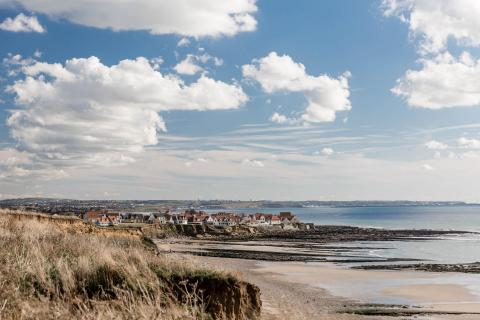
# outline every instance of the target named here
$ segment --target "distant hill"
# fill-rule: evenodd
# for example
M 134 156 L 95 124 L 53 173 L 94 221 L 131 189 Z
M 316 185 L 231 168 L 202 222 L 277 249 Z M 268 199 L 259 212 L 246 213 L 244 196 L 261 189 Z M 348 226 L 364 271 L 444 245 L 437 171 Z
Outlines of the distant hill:
M 131 209 L 142 211 L 147 211 L 152 209 L 167 208 L 195 208 L 216 210 L 243 208 L 295 208 L 318 207 L 371 207 L 394 206 L 455 206 L 480 205 L 458 201 L 406 201 L 402 200 L 394 201 L 319 201 L 315 200 L 305 201 L 273 201 L 269 200 L 247 201 L 221 200 L 85 200 L 65 199 L 43 198 L 19 198 L 17 199 L 10 199 L 0 200 L 0 207 L 30 207 L 74 209 L 83 208 L 98 208 Z

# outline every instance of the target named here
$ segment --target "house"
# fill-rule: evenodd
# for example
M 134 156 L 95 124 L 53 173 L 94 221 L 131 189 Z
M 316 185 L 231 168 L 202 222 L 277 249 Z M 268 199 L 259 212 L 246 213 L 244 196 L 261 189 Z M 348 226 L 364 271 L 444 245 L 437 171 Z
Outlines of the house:
M 97 218 L 95 223 L 100 226 L 105 227 L 116 225 L 120 223 L 121 222 L 121 218 L 120 215 L 110 214 L 111 215 L 105 214 L 104 214 Z
M 266 224 L 266 217 L 265 215 L 260 213 L 256 213 L 254 216 L 254 217 L 256 224 L 261 224 L 259 225 Z
M 295 215 L 294 215 L 290 212 L 280 212 L 279 216 L 280 216 L 282 223 L 286 224 L 297 223 L 298 221 L 298 220 Z
M 160 213 L 156 214 L 156 223 L 162 224 L 166 224 L 168 220 L 168 219 L 172 216 L 167 213 Z
M 217 218 L 215 222 L 214 221 L 214 225 L 221 227 L 226 227 L 236 225 L 236 222 L 232 219 L 228 217 L 220 217 L 222 218 Z
M 280 225 L 281 223 L 282 222 L 280 217 L 276 215 L 273 215 L 270 220 L 269 223 L 271 225 Z
M 187 223 L 190 224 L 202 224 L 205 217 L 206 216 L 203 216 L 198 214 L 196 215 L 191 215 L 187 217 Z
M 213 224 L 214 222 L 214 218 L 211 217 L 213 216 L 207 215 L 203 216 L 202 216 L 201 220 L 202 224 Z
M 99 209 L 97 210 L 89 210 L 83 215 L 83 219 L 86 221 L 93 223 L 97 223 L 95 222 L 103 215 L 107 214 L 108 212 L 107 210 L 103 209 Z
M 173 219 L 174 215 L 170 214 L 167 213 L 165 216 L 165 223 L 168 224 L 175 224 L 175 220 Z
M 176 214 L 178 215 L 173 215 L 173 218 L 174 224 L 188 224 L 188 219 L 185 215 L 181 214 Z
M 147 223 L 150 224 L 154 224 L 157 220 L 156 216 L 154 215 L 156 214 L 150 213 L 149 217 L 148 215 Z

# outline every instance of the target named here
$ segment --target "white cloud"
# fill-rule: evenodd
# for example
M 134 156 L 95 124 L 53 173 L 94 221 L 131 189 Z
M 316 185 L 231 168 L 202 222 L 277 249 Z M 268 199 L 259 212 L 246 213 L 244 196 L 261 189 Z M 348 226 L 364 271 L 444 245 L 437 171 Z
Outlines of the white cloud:
M 275 112 L 270 118 L 269 120 L 276 123 L 281 124 L 285 124 L 290 122 L 292 120 L 290 119 L 284 115 L 279 113 Z
M 151 64 L 153 65 L 153 69 L 155 70 L 159 70 L 161 65 L 164 63 L 164 59 L 160 56 L 150 59 Z
M 217 66 L 222 66 L 224 62 L 223 59 L 217 57 L 213 57 L 214 65 Z
M 174 67 L 177 73 L 189 75 L 193 75 L 203 70 L 203 68 L 197 65 L 195 61 L 196 61 L 196 59 L 194 55 L 189 54 L 186 58 L 179 63 Z
M 258 160 L 255 160 L 245 159 L 242 161 L 242 165 L 254 167 L 265 167 L 265 165 L 262 161 Z
M 178 41 L 177 46 L 179 47 L 186 46 L 190 44 L 190 40 L 187 38 L 182 38 Z
M 133 0 L 114 1 L 108 0 L 88 0 L 76 1 L 54 0 L 41 1 L 33 0 L 0 0 L 0 6 L 7 7 L 21 6 L 26 10 L 48 15 L 55 18 L 62 18 L 77 24 L 93 27 L 118 31 L 127 30 L 146 30 L 153 34 L 177 34 L 183 36 L 201 37 L 208 36 L 232 36 L 240 32 L 252 31 L 256 29 L 256 20 L 253 15 L 258 10 L 254 0 L 238 0 L 234 1 L 214 0 Z
M 7 90 L 15 96 L 15 103 L 22 108 L 12 110 L 8 122 L 12 136 L 18 143 L 20 149 L 32 154 L 39 160 L 62 166 L 73 165 L 94 165 L 131 163 L 135 155 L 143 151 L 143 147 L 158 144 L 158 132 L 167 130 L 165 124 L 158 112 L 169 110 L 213 110 L 238 108 L 249 99 L 237 84 L 230 84 L 202 76 L 188 86 L 177 76 L 159 73 L 147 59 L 141 57 L 134 60 L 124 60 L 113 66 L 106 66 L 95 57 L 66 60 L 65 64 L 36 62 L 22 67 L 23 78 L 15 81 Z
M 480 140 L 471 138 L 471 139 L 463 137 L 461 137 L 460 139 L 459 137 L 458 143 L 461 147 L 469 149 L 480 149 Z
M 448 145 L 444 143 L 434 140 L 432 140 L 425 143 L 425 145 L 428 149 L 435 150 L 444 150 L 448 148 Z
M 383 7 L 385 16 L 397 16 L 404 22 L 408 24 L 410 32 L 413 36 L 421 39 L 420 48 L 422 54 L 439 52 L 447 47 L 447 43 L 449 39 L 454 39 L 458 44 L 467 46 L 478 47 L 480 46 L 480 11 L 480 2 L 477 0 L 383 0 Z
M 39 50 L 38 49 L 36 50 L 35 51 L 33 55 L 35 58 L 41 58 L 41 57 L 43 53 Z
M 431 165 L 427 164 L 423 164 L 422 167 L 424 170 L 429 171 L 433 171 L 434 169 Z
M 68 175 L 64 170 L 43 165 L 37 166 L 34 162 L 34 157 L 30 154 L 26 152 L 21 152 L 11 148 L 9 149 L 0 149 L 0 180 L 10 179 L 17 180 L 23 178 L 35 178 L 41 180 L 53 180 L 67 177 Z
M 468 53 L 464 53 L 457 59 L 448 53 L 444 53 L 433 58 L 421 60 L 422 66 L 421 70 L 408 70 L 402 78 L 397 81 L 397 85 L 391 90 L 394 94 L 405 98 L 409 106 L 422 108 L 437 109 L 452 107 L 471 106 L 476 106 L 480 105 L 480 60 L 474 60 Z
M 244 77 L 257 81 L 265 92 L 269 93 L 282 92 L 298 92 L 303 93 L 309 104 L 301 118 L 304 122 L 330 122 L 335 120 L 336 112 L 350 110 L 351 106 L 349 99 L 350 92 L 348 84 L 349 72 L 347 72 L 338 78 L 332 78 L 326 75 L 314 76 L 308 75 L 303 64 L 294 62 L 290 56 L 286 55 L 279 56 L 276 52 L 272 52 L 268 55 L 258 60 L 254 60 L 252 64 L 243 66 L 242 70 Z
M 44 33 L 45 29 L 38 21 L 37 17 L 33 16 L 27 16 L 22 13 L 20 13 L 13 19 L 9 17 L 4 20 L 0 25 L 0 30 L 15 32 L 29 32 Z M 0 0 L 0 5 L 2 1 Z
M 325 147 L 327 148 L 323 148 L 321 151 L 321 154 L 325 156 L 330 156 L 334 154 L 334 150 L 331 148 Z
M 331 148 L 326 147 L 319 151 L 316 151 L 312 154 L 317 155 L 322 155 L 327 157 L 333 155 L 335 153 L 333 149 Z
M 174 68 L 179 74 L 193 75 L 204 70 L 205 69 L 197 64 L 199 63 L 205 64 L 212 61 L 215 66 L 219 66 L 223 65 L 223 60 L 220 58 L 212 56 L 206 53 L 202 53 L 204 54 L 198 55 L 188 54 L 184 60 L 177 64 Z

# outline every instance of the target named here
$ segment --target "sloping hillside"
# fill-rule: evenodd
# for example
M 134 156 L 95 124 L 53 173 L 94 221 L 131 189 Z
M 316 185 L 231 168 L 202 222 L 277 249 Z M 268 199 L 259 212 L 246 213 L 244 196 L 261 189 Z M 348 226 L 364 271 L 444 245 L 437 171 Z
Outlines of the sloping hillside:
M 260 296 L 258 288 L 229 274 L 195 267 L 192 263 L 176 255 L 161 255 L 142 238 L 141 234 L 131 231 L 107 231 L 84 224 L 80 219 L 0 211 L 0 319 L 198 319 L 257 319 L 260 313 Z

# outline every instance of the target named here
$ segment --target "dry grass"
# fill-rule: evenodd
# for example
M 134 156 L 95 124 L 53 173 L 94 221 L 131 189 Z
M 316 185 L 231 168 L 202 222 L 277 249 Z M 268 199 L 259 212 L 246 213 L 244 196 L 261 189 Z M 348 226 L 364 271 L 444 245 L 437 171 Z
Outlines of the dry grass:
M 172 275 L 190 274 L 221 277 L 226 275 L 204 270 L 197 270 L 188 264 L 166 256 L 160 256 L 153 250 L 149 249 L 141 240 L 130 237 L 107 237 L 89 234 L 63 232 L 55 223 L 30 219 L 15 219 L 10 215 L 0 212 L 0 319 L 194 319 L 207 317 L 200 298 L 186 291 L 181 302 L 175 301 L 167 279 Z

